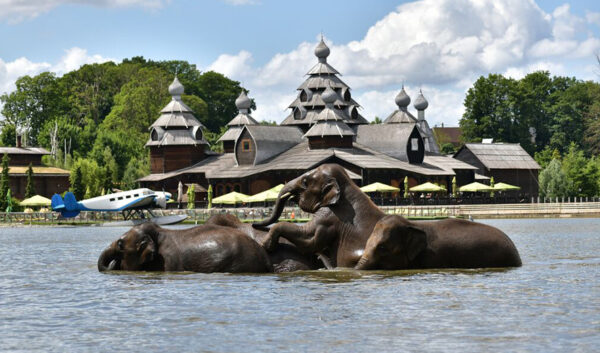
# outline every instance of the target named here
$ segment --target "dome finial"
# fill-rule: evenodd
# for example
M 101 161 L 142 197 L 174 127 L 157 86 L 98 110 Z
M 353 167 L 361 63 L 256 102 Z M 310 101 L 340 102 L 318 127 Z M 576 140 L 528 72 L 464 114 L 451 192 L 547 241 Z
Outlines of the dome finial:
M 406 110 L 407 106 L 409 105 L 411 100 L 404 88 L 404 84 L 403 82 L 401 91 L 399 92 L 395 98 L 395 102 L 401 110 Z
M 418 111 L 422 111 L 428 108 L 428 102 L 425 98 L 422 93 L 422 92 L 421 88 L 419 91 L 419 95 L 416 99 L 413 106 L 414 106 L 415 110 L 416 108 Z
M 319 62 L 326 62 L 326 58 L 330 55 L 330 50 L 327 46 L 324 41 L 323 35 L 321 33 L 321 39 L 314 52 L 317 57 L 319 60 Z
M 174 99 L 179 100 L 184 93 L 184 87 L 179 81 L 176 75 L 172 83 L 170 84 L 168 89 L 170 94 L 173 98 Z
M 240 113 L 248 113 L 248 112 L 251 107 L 252 103 L 247 94 L 245 89 L 242 89 L 241 93 L 235 101 L 236 107 L 239 109 Z

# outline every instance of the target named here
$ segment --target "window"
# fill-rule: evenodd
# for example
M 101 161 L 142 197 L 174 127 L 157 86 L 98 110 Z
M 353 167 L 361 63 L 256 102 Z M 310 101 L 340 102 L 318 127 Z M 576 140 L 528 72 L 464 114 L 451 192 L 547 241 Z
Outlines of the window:
M 115 201 L 115 198 L 110 198 L 110 202 L 111 202 Z
M 418 145 L 418 138 L 411 138 L 411 151 L 417 151 L 419 150 Z
M 131 195 L 127 195 L 126 197 L 127 199 L 131 198 Z
M 118 200 L 123 200 L 123 197 L 118 197 Z
M 243 152 L 247 152 L 251 151 L 251 140 L 249 139 L 244 139 L 242 140 L 241 141 L 242 146 L 242 150 Z
M 139 197 L 139 194 L 135 194 L 134 197 Z

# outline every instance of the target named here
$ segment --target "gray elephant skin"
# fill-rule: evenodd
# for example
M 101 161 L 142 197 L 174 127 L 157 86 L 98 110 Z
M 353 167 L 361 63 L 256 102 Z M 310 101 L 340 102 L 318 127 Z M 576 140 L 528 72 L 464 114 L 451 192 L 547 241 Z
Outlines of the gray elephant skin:
M 118 270 L 131 271 L 185 271 L 209 273 L 214 272 L 246 273 L 284 272 L 315 269 L 322 266 L 314 256 L 305 256 L 299 253 L 295 247 L 289 244 L 282 244 L 281 249 L 269 255 L 256 240 L 267 234 L 240 223 L 236 216 L 226 215 L 217 215 L 208 220 L 206 224 L 182 230 L 169 230 L 150 222 L 134 227 L 108 246 L 100 255 L 98 261 L 98 271 Z
M 332 265 L 338 267 L 356 267 L 360 269 L 389 269 L 445 267 L 479 268 L 484 267 L 507 267 L 520 266 L 521 262 L 517 249 L 509 238 L 498 229 L 478 223 L 455 219 L 433 222 L 411 222 L 399 216 L 389 219 L 349 177 L 344 169 L 336 164 L 324 164 L 286 183 L 280 192 L 271 218 L 253 225 L 257 230 L 277 222 L 288 199 L 295 198 L 301 210 L 315 214 L 308 223 L 300 225 L 286 222 L 279 222 L 273 225 L 262 241 L 263 246 L 270 252 L 277 248 L 280 238 L 286 238 L 302 252 L 314 254 L 322 253 L 331 259 Z M 386 247 L 390 241 L 383 241 L 379 234 L 389 234 L 396 244 L 406 244 L 411 250 L 407 252 L 399 245 L 388 255 Z M 405 231 L 420 230 L 421 237 L 397 236 Z M 394 257 L 403 257 L 406 252 L 410 258 L 400 261 Z

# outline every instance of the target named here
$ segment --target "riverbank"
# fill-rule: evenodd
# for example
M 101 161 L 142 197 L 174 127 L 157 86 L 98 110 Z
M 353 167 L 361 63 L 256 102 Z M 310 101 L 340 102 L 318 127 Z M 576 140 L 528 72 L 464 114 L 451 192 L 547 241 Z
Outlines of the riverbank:
M 562 203 L 501 204 L 413 206 L 384 206 L 380 208 L 388 214 L 397 214 L 412 219 L 440 219 L 452 217 L 457 218 L 484 219 L 513 218 L 559 218 L 600 217 L 600 202 L 582 202 Z M 14 212 L 12 213 L 0 213 L 0 226 L 39 225 L 84 226 L 91 226 L 124 220 L 122 214 L 117 212 L 83 212 L 77 217 L 70 219 L 60 218 L 57 212 L 44 212 L 24 213 Z M 239 219 L 245 222 L 254 222 L 262 220 L 269 216 L 272 208 L 211 208 L 213 209 L 153 210 L 157 216 L 184 215 L 189 216 L 183 224 L 202 224 L 214 214 L 229 213 L 236 215 Z M 280 219 L 290 222 L 306 222 L 312 216 L 296 207 L 289 207 L 284 210 Z

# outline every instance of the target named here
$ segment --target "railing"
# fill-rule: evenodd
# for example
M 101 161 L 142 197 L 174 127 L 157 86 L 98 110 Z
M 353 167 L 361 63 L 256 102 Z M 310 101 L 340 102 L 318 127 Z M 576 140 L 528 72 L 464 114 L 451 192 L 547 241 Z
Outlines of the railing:
M 380 206 L 381 210 L 387 214 L 397 214 L 408 218 L 423 219 L 432 219 L 450 217 L 498 218 L 571 217 L 600 217 L 600 202 L 596 197 L 596 201 L 581 202 L 535 203 L 491 204 L 428 205 L 424 206 L 414 205 Z M 0 213 L 0 223 L 5 224 L 92 224 L 119 221 L 123 221 L 125 217 L 119 212 L 82 212 L 76 217 L 67 219 L 63 218 L 56 212 L 35 212 L 31 213 L 14 212 L 10 213 Z M 272 207 L 244 208 L 237 208 L 187 209 L 157 209 L 152 212 L 157 216 L 179 215 L 184 214 L 188 216 L 186 222 L 198 224 L 203 223 L 214 214 L 227 213 L 235 215 L 242 221 L 251 222 L 263 220 L 271 215 Z M 313 216 L 297 207 L 287 207 L 283 210 L 280 220 L 295 222 L 306 222 Z

